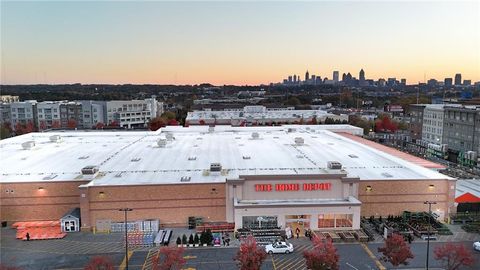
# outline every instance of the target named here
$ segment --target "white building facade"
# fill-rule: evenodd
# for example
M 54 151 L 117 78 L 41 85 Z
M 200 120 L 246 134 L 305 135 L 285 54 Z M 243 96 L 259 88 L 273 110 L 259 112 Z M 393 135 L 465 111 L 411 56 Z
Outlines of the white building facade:
M 428 143 L 431 143 L 439 145 L 443 144 L 442 138 L 443 136 L 443 126 L 444 108 L 444 104 L 430 104 L 425 106 L 423 116 L 422 140 Z
M 46 101 L 44 102 L 39 102 L 36 107 L 37 115 L 37 126 L 39 130 L 43 130 L 55 127 L 60 128 L 60 106 L 61 102 Z
M 132 128 L 133 127 L 145 127 L 151 119 L 161 115 L 163 112 L 163 103 L 157 102 L 155 96 L 151 98 L 143 100 L 115 101 L 106 101 L 106 116 L 107 124 L 111 124 L 115 122 L 120 127 Z

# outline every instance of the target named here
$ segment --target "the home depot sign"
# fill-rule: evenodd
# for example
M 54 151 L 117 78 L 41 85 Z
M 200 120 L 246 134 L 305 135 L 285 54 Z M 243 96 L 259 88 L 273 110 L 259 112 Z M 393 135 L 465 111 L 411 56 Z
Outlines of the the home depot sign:
M 331 183 L 306 183 L 300 184 L 296 183 L 294 184 L 256 184 L 255 187 L 255 191 L 259 192 L 263 192 L 280 191 L 278 192 L 287 191 L 299 191 L 301 190 L 306 191 L 329 190 L 331 190 Z

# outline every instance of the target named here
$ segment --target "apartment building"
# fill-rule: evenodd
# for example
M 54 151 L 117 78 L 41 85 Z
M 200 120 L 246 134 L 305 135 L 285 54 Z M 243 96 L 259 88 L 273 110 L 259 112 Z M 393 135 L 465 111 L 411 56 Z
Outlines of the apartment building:
M 36 126 L 39 130 L 43 130 L 53 128 L 60 128 L 61 126 L 60 110 L 61 102 L 53 101 L 46 101 L 44 102 L 39 102 L 36 107 L 37 119 Z
M 421 140 L 422 138 L 423 124 L 423 115 L 426 104 L 412 104 L 410 105 L 409 106 L 409 117 L 410 115 L 409 129 L 411 138 L 415 140 Z
M 446 105 L 444 108 L 444 115 L 443 136 L 442 141 L 448 145 L 449 149 L 457 153 L 462 152 L 474 151 L 479 152 L 480 128 L 480 106 L 456 106 Z
M 442 104 L 429 104 L 425 106 L 423 114 L 422 135 L 422 140 L 428 143 L 438 144 L 438 145 L 442 144 L 443 131 L 443 127 L 444 105 Z
M 103 101 L 81 100 L 83 101 L 76 101 L 82 104 L 82 109 L 83 127 L 86 128 L 94 127 L 98 124 L 105 124 L 107 123 L 106 118 L 106 114 L 105 112 L 106 102 L 104 101 Z
M 163 103 L 156 101 L 156 97 L 152 95 L 152 98 L 141 100 L 119 101 L 121 100 L 113 101 L 106 101 L 106 118 L 107 124 L 112 124 L 117 125 L 120 127 L 132 128 L 137 127 L 145 127 L 150 120 L 151 119 L 161 115 L 163 112 Z

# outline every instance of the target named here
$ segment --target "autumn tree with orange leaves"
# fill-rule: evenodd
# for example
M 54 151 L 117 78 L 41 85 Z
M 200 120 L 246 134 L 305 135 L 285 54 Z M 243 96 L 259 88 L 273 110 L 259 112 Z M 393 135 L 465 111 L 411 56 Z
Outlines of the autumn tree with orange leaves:
M 256 241 L 254 237 L 250 235 L 242 242 L 238 251 L 235 257 L 235 259 L 240 270 L 259 270 L 261 267 L 267 255 L 265 251 L 262 248 L 258 247 Z
M 447 243 L 441 246 L 437 246 L 434 250 L 434 257 L 436 260 L 440 260 L 445 267 L 446 270 L 457 270 L 466 266 L 472 266 L 474 262 L 473 253 L 462 244 Z
M 152 262 L 152 270 L 181 270 L 186 261 L 183 257 L 184 249 L 176 247 L 162 247 L 159 251 L 157 256 L 153 257 Z
M 408 265 L 408 259 L 413 259 L 414 257 L 409 247 L 402 236 L 398 234 L 393 234 L 385 240 L 385 247 L 378 247 L 378 252 L 382 253 L 383 255 L 381 259 L 386 262 L 390 262 L 394 266 L 398 266 L 402 264 L 404 265 Z
M 315 237 L 312 239 L 313 243 L 313 249 L 304 251 L 303 255 L 306 261 L 307 269 L 316 270 L 339 270 L 339 256 L 337 253 L 337 249 L 335 248 L 331 239 L 323 239 L 319 237 Z
M 91 259 L 84 269 L 87 270 L 114 270 L 114 266 L 113 262 L 109 257 L 103 256 L 96 256 L 92 258 Z

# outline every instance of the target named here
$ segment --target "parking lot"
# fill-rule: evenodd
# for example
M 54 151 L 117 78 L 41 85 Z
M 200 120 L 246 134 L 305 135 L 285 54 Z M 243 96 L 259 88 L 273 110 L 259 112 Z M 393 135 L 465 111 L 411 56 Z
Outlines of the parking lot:
M 1 255 L 1 262 L 17 266 L 23 269 L 82 269 L 93 256 L 102 255 L 109 257 L 118 268 L 124 260 L 124 249 L 121 234 L 97 235 L 86 233 L 70 234 L 65 239 L 57 240 L 29 241 L 31 242 L 15 240 L 14 231 L 8 228 L 2 228 Z M 355 243 L 335 243 L 336 247 L 340 256 L 340 269 L 391 269 L 392 266 L 384 262 L 380 263 L 377 248 L 381 246 L 382 242 L 365 244 Z M 219 269 L 223 270 L 238 269 L 234 257 L 238 249 L 238 245 L 233 247 L 215 247 L 186 249 L 184 256 L 187 262 L 183 269 Z M 280 254 L 268 255 L 262 269 L 286 270 L 301 269 L 306 269 L 303 257 L 303 252 L 313 247 L 307 238 L 290 239 L 295 248 L 294 252 L 290 254 Z M 133 249 L 129 262 L 129 270 L 151 269 L 151 258 L 157 253 L 157 248 Z M 408 266 L 397 269 L 420 269 L 424 268 L 426 256 L 426 241 L 416 240 L 410 245 L 415 257 Z M 442 241 L 432 241 L 430 252 L 430 266 L 439 268 L 441 264 L 433 259 L 433 249 Z M 473 241 L 461 239 L 464 237 L 455 237 L 454 241 L 463 243 L 470 248 Z M 476 264 L 473 269 L 480 269 L 480 251 L 473 254 L 476 259 Z

